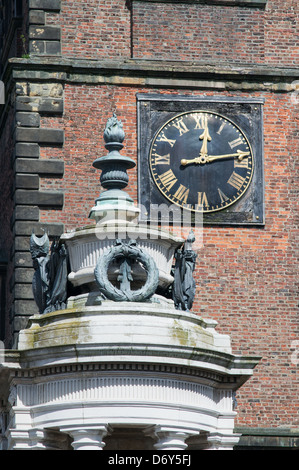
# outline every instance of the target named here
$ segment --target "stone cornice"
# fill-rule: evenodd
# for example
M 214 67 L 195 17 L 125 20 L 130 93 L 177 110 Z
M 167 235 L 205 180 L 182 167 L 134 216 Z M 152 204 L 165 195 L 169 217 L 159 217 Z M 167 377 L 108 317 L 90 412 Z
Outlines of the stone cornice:
M 255 7 L 264 8 L 266 5 L 268 0 L 137 0 L 140 2 L 151 2 L 168 3 L 177 4 L 182 3 L 208 4 L 222 6 L 234 6 Z M 136 0 L 131 0 L 134 1 Z
M 262 65 L 257 65 L 202 64 L 186 61 L 172 61 L 138 60 L 130 59 L 101 61 L 80 59 L 69 59 L 48 57 L 27 59 L 10 59 L 2 79 L 6 82 L 12 74 L 14 80 L 48 80 L 72 83 L 105 84 L 113 84 L 119 86 L 135 86 L 187 88 L 208 88 L 224 90 L 236 89 L 247 90 L 265 90 L 280 92 L 291 92 L 296 90 L 296 83 L 299 77 L 299 68 Z
M 177 376 L 185 377 L 194 382 L 198 381 L 218 387 L 227 387 L 238 388 L 247 380 L 262 357 L 256 356 L 248 356 L 244 357 L 225 354 L 218 354 L 214 351 L 202 350 L 198 349 L 198 357 L 196 353 L 193 361 L 184 360 L 184 354 L 177 348 L 174 355 L 180 361 L 162 360 L 165 351 L 151 351 L 145 353 L 146 347 L 126 347 L 125 345 L 107 346 L 102 347 L 98 344 L 92 345 L 78 345 L 74 346 L 42 348 L 38 350 L 5 350 L 5 362 L 0 369 L 0 384 L 8 383 L 8 377 L 18 379 L 41 376 L 45 377 L 58 376 L 66 377 L 75 374 L 81 373 L 86 376 L 101 372 L 101 376 L 124 373 L 128 376 L 136 374 L 148 375 L 157 374 L 162 376 L 175 378 Z M 216 366 L 222 364 L 220 368 Z

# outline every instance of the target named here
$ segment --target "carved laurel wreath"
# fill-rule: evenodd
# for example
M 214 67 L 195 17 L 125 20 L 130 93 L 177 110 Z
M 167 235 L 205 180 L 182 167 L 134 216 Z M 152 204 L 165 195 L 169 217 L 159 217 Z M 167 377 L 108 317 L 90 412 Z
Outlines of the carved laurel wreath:
M 95 278 L 101 293 L 105 295 L 109 300 L 120 301 L 141 302 L 150 298 L 155 292 L 158 286 L 159 274 L 157 267 L 154 261 L 147 253 L 143 251 L 137 246 L 136 241 L 131 241 L 128 243 L 124 243 L 120 241 L 117 241 L 116 245 L 108 250 L 98 259 L 95 270 Z M 138 262 L 143 266 L 147 274 L 147 279 L 143 287 L 137 290 L 122 290 L 113 285 L 108 278 L 108 272 L 109 266 L 112 262 L 125 260 L 126 259 L 131 262 L 133 261 Z

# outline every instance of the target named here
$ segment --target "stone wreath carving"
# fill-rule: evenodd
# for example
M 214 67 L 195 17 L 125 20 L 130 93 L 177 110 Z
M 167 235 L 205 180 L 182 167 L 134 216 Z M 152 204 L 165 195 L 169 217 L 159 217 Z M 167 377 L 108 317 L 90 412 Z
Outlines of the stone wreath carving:
M 144 251 L 139 248 L 135 240 L 131 240 L 127 243 L 117 239 L 115 246 L 108 250 L 98 259 L 95 270 L 95 279 L 102 294 L 107 298 L 114 301 L 142 302 L 147 300 L 155 293 L 158 286 L 159 274 L 157 267 L 153 259 Z M 132 266 L 136 263 L 140 263 L 143 267 L 147 275 L 147 279 L 145 283 L 140 289 L 134 290 L 131 289 L 131 282 L 133 281 Z M 119 288 L 112 284 L 108 277 L 108 270 L 111 263 L 117 261 L 120 266 L 117 280 L 121 283 Z

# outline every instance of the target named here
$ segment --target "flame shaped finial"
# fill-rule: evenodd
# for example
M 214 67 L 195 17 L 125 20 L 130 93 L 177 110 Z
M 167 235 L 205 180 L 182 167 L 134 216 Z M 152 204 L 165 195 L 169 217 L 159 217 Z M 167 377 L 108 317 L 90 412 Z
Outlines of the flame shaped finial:
M 122 122 L 118 120 L 116 114 L 114 113 L 112 117 L 108 119 L 104 133 L 104 139 L 106 143 L 117 142 L 121 143 L 125 140 L 125 135 Z

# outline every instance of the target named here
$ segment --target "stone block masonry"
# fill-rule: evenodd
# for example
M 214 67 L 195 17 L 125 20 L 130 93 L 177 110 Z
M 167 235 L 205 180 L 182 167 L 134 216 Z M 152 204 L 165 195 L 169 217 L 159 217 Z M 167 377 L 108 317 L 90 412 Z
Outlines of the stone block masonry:
M 61 54 L 61 27 L 59 26 L 47 25 L 47 19 L 48 13 L 59 13 L 61 8 L 61 0 L 29 0 L 29 55 L 34 56 L 39 55 L 56 56 Z
M 50 158 L 41 158 L 41 147 L 45 153 L 48 147 L 55 148 L 61 148 L 64 143 L 64 130 L 57 128 L 43 128 L 42 123 L 43 115 L 53 116 L 54 120 L 63 113 L 63 88 L 61 84 L 53 83 L 31 82 L 16 82 L 16 107 L 14 140 L 15 146 L 13 160 L 14 182 L 14 211 L 11 221 L 14 238 L 13 255 L 14 273 L 10 281 L 13 297 L 13 304 L 11 314 L 11 320 L 15 332 L 26 325 L 28 317 L 36 312 L 36 305 L 33 300 L 32 285 L 32 261 L 29 251 L 29 241 L 32 231 L 38 235 L 46 231 L 50 237 L 60 236 L 63 231 L 63 224 L 55 222 L 47 223 L 40 220 L 40 209 L 49 207 L 53 210 L 62 209 L 64 202 L 64 196 L 63 191 L 42 190 L 40 180 L 62 178 L 64 174 L 64 162 L 58 159 Z M 40 3 L 35 1 L 34 6 Z

